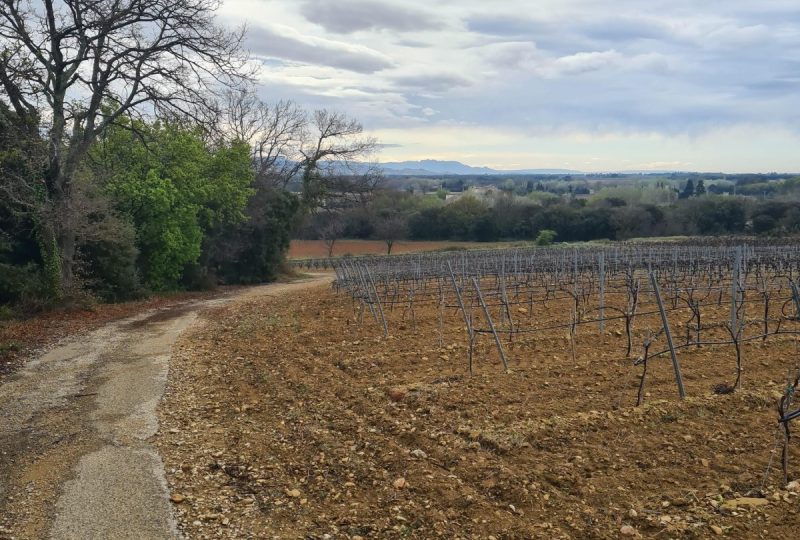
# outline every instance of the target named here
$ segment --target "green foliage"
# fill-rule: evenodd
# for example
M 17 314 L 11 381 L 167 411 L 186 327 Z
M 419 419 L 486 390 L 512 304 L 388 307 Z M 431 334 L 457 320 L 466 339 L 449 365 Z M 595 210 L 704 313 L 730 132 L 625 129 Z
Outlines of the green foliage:
M 409 236 L 421 240 L 452 240 L 536 239 L 541 231 L 554 231 L 561 242 L 601 240 L 621 240 L 646 237 L 682 235 L 733 235 L 753 232 L 758 234 L 777 235 L 800 232 L 800 202 L 758 201 L 737 197 L 707 194 L 701 197 L 695 196 L 668 204 L 628 203 L 622 199 L 600 198 L 590 205 L 581 200 L 567 200 L 565 196 L 541 206 L 526 197 L 518 197 L 505 194 L 492 198 L 491 204 L 466 196 L 445 206 L 424 209 L 409 217 Z M 659 191 L 668 191 L 659 187 Z
M 700 179 L 697 184 L 695 188 L 695 196 L 701 196 L 705 195 L 707 191 L 705 185 L 704 180 Z
M 42 263 L 42 285 L 45 296 L 54 300 L 58 300 L 62 299 L 64 292 L 61 287 L 61 260 L 59 256 L 55 235 L 52 229 L 40 223 L 36 224 L 36 238 L 39 246 Z
M 747 219 L 745 203 L 740 199 L 708 196 L 699 199 L 695 198 L 683 202 L 680 206 L 676 207 L 676 218 L 683 226 L 683 234 L 718 235 L 744 233 Z
M 464 240 L 474 237 L 475 227 L 489 212 L 489 208 L 486 203 L 470 195 L 464 195 L 454 202 L 442 208 L 440 216 L 440 226 L 449 231 L 451 238 L 455 239 Z
M 80 164 L 71 184 L 68 203 L 73 214 L 68 223 L 76 245 L 74 286 L 66 293 L 79 299 L 84 292 L 106 301 L 123 301 L 141 296 L 149 290 L 165 290 L 193 286 L 215 286 L 220 278 L 229 283 L 256 283 L 276 277 L 289 245 L 289 233 L 296 224 L 299 204 L 297 198 L 281 190 L 255 189 L 250 146 L 240 141 L 209 146 L 198 130 L 177 123 L 150 123 L 121 119 L 120 124 L 108 129 L 92 147 L 86 161 Z M 41 182 L 46 161 L 39 158 L 43 144 L 35 119 L 11 116 L 0 101 L 0 174 L 5 182 L 13 178 L 15 198 L 0 198 L 0 306 L 15 306 L 30 311 L 45 307 L 62 297 L 62 262 L 58 220 Z
M 46 160 L 44 156 L 45 144 L 39 134 L 38 116 L 31 114 L 17 114 L 11 111 L 4 101 L 0 101 L 0 177 L 5 185 L 10 188 L 10 192 L 16 194 L 13 198 L 5 194 L 0 200 L 0 205 L 8 209 L 32 211 L 27 206 L 42 202 L 44 198 L 44 184 L 39 181 L 45 172 Z
M 236 141 L 229 145 L 221 147 L 209 154 L 207 163 L 202 173 L 204 180 L 202 184 L 202 204 L 200 210 L 200 225 L 205 230 L 225 224 L 237 223 L 246 219 L 243 211 L 254 191 L 251 187 L 253 176 L 251 169 L 250 151 L 247 145 L 240 141 Z
M 367 205 L 367 209 L 372 215 L 389 214 L 410 215 L 426 208 L 437 208 L 442 207 L 441 199 L 414 195 L 409 193 L 381 190 L 376 192 Z
M 616 231 L 615 238 L 619 240 L 626 240 L 631 238 L 660 236 L 665 235 L 668 227 L 665 214 L 666 208 L 652 205 L 637 205 L 614 209 L 612 216 L 612 227 Z
M 691 179 L 689 179 L 680 193 L 678 198 L 685 199 L 689 198 L 695 195 L 694 181 Z
M 10 320 L 14 318 L 14 313 L 11 307 L 7 305 L 0 305 L 0 321 L 5 321 Z M 0 344 L 0 356 L 3 352 L 3 347 L 12 347 L 16 344 L 10 343 L 6 344 Z
M 536 191 L 532 192 L 527 195 L 527 198 L 536 203 L 542 206 L 546 206 L 552 204 L 558 204 L 561 200 L 558 195 L 541 190 Z
M 670 190 L 653 188 L 645 188 L 642 186 L 612 186 L 599 189 L 589 197 L 589 203 L 593 205 L 604 205 L 616 207 L 621 206 L 631 206 L 641 204 L 663 204 L 671 202 L 675 194 Z
M 0 305 L 10 312 L 21 310 L 25 311 L 36 310 L 49 304 L 54 299 L 47 294 L 49 290 L 43 278 L 39 246 L 34 231 L 34 223 L 30 218 L 10 212 L 7 206 L 0 204 Z
M 130 224 L 118 223 L 114 230 L 115 234 L 92 239 L 84 243 L 81 247 L 81 258 L 84 262 L 83 275 L 87 288 L 96 296 L 106 302 L 115 302 L 131 300 L 144 296 L 146 292 L 141 283 L 137 266 L 138 251 L 135 246 L 136 236 L 134 229 Z
M 444 239 L 463 240 L 476 238 L 481 222 L 489 212 L 489 206 L 484 202 L 470 195 L 464 195 L 453 202 L 440 207 L 431 207 L 422 210 L 410 218 L 409 227 L 412 237 L 422 239 Z
M 42 297 L 42 276 L 40 267 L 33 263 L 29 263 L 25 265 L 16 265 L 0 262 L 0 305 L 15 305 L 45 302 L 46 298 Z
M 249 284 L 274 280 L 279 272 L 290 242 L 290 233 L 296 222 L 301 206 L 300 200 L 295 196 L 285 191 L 276 189 L 259 189 L 248 205 L 246 211 L 249 218 L 246 222 L 226 226 L 220 235 L 210 240 L 207 246 L 209 253 L 208 269 L 226 283 L 240 283 Z
M 755 234 L 768 234 L 775 230 L 778 224 L 777 220 L 773 216 L 766 214 L 759 214 L 754 216 L 752 222 L 752 229 Z
M 557 236 L 557 232 L 549 229 L 540 230 L 533 243 L 538 246 L 548 246 L 552 245 L 554 241 Z
M 41 154 L 44 145 L 38 134 L 38 119 L 31 115 L 16 115 L 0 99 L 0 181 L 14 196 L 7 195 L 5 191 L 0 199 L 0 304 L 43 304 L 59 296 L 59 263 L 52 235 L 36 234 L 42 230 L 37 224 L 41 222 L 43 196 L 41 182 L 37 182 L 43 173 L 44 161 Z M 55 275 L 55 279 L 44 280 L 43 267 L 47 267 L 49 276 Z
M 179 126 L 157 123 L 152 125 L 135 123 L 136 134 L 127 129 L 117 127 L 108 131 L 93 152 L 96 174 L 104 179 L 104 188 L 116 201 L 117 209 L 129 218 L 135 227 L 138 262 L 144 284 L 154 290 L 176 288 L 187 265 L 196 262 L 200 255 L 204 231 L 244 220 L 243 210 L 251 191 L 252 176 L 247 146 L 238 143 L 213 150 L 207 149 L 197 133 Z

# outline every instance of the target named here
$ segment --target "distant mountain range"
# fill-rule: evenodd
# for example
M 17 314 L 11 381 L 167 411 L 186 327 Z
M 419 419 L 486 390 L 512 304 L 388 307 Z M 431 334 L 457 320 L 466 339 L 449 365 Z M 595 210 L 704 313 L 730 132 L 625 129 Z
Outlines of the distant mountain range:
M 581 171 L 565 169 L 531 169 L 509 170 L 499 170 L 486 167 L 473 167 L 457 161 L 446 161 L 425 159 L 427 160 L 378 163 L 385 175 L 410 176 L 470 175 L 491 175 L 556 174 L 575 174 Z

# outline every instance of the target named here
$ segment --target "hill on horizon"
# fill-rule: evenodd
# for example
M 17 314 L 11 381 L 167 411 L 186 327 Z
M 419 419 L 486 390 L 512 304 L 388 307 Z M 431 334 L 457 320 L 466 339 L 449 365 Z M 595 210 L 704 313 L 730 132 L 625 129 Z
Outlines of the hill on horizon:
M 576 174 L 582 171 L 552 168 L 509 170 L 500 170 L 487 167 L 476 167 L 467 165 L 457 161 L 450 161 L 426 159 L 424 160 L 377 163 L 377 166 L 383 170 L 385 174 L 403 176 L 426 176 L 449 175 L 478 175 L 551 174 Z

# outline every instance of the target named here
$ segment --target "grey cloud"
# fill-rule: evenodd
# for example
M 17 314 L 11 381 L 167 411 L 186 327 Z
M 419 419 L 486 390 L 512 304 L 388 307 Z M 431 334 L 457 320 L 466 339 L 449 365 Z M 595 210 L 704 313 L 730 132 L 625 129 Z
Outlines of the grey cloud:
M 375 129 L 383 127 L 398 127 L 398 118 L 403 114 L 380 102 L 372 102 L 361 99 L 320 94 L 316 89 L 300 86 L 294 84 L 271 81 L 261 83 L 258 90 L 262 99 L 271 103 L 282 99 L 295 101 L 308 110 L 321 109 L 328 109 L 341 111 L 358 120 L 371 129 Z
M 525 42 L 534 43 L 540 50 L 548 50 L 561 55 L 570 54 L 593 47 L 596 41 L 587 36 L 575 31 L 576 20 L 548 22 L 523 16 L 509 15 L 500 14 L 496 15 L 477 14 L 468 17 L 463 21 L 470 32 L 501 42 Z
M 469 31 L 494 36 L 511 37 L 532 36 L 538 33 L 550 32 L 550 28 L 545 24 L 525 17 L 508 15 L 479 15 L 475 14 L 464 20 Z
M 783 6 L 768 6 L 763 3 L 759 2 L 752 5 L 742 6 L 734 10 L 735 15 L 739 18 L 751 21 L 755 21 L 768 24 L 784 24 L 788 22 L 796 21 L 800 20 L 800 8 L 794 0 Z
M 412 48 L 425 48 L 430 47 L 430 44 L 421 41 L 409 39 L 399 39 L 396 43 L 401 46 Z
M 753 95 L 768 96 L 778 96 L 788 94 L 797 94 L 800 89 L 800 77 L 789 77 L 772 80 L 754 82 L 745 86 Z
M 301 13 L 306 19 L 323 27 L 330 32 L 346 34 L 362 30 L 376 30 L 385 29 L 399 31 L 412 31 L 434 29 L 439 27 L 438 23 L 433 20 L 431 16 L 422 12 L 398 6 L 380 2 L 367 0 L 345 0 L 335 1 L 324 0 L 320 1 L 307 1 L 302 4 Z
M 517 16 L 501 15 L 473 15 L 465 20 L 469 30 L 479 34 L 500 38 L 504 41 L 534 41 L 539 49 L 552 51 L 562 56 L 577 53 L 583 50 L 614 47 L 619 48 L 640 40 L 655 40 L 670 41 L 675 38 L 666 23 L 653 18 L 641 16 L 621 15 L 612 18 L 604 15 L 577 16 L 568 20 L 559 19 L 548 21 Z
M 579 32 L 589 38 L 612 42 L 629 41 L 643 39 L 658 39 L 662 40 L 671 38 L 670 32 L 664 23 L 650 19 L 623 16 L 619 17 L 599 20 L 594 19 L 579 25 Z
M 431 92 L 440 92 L 449 90 L 453 88 L 470 86 L 471 81 L 464 77 L 452 74 L 439 74 L 423 75 L 400 75 L 392 77 L 392 81 L 399 86 L 407 89 Z
M 474 48 L 477 54 L 483 54 L 491 63 L 495 68 L 503 68 L 514 69 L 519 67 L 523 64 L 534 61 L 543 55 L 537 48 L 535 43 L 527 41 L 510 41 L 506 42 L 493 43 L 486 46 Z
M 248 30 L 247 39 L 249 48 L 254 54 L 309 64 L 317 64 L 368 74 L 377 72 L 393 66 L 391 61 L 384 56 L 368 49 L 360 49 L 349 47 L 345 44 L 327 40 L 305 40 L 301 38 L 284 35 L 263 27 L 252 27 Z
M 286 61 L 322 64 L 373 75 L 368 77 L 347 76 L 330 84 L 338 91 L 323 95 L 318 86 L 287 86 L 286 96 L 312 103 L 346 109 L 372 127 L 400 126 L 411 115 L 423 122 L 426 108 L 435 109 L 435 121 L 505 128 L 528 126 L 533 130 L 638 131 L 677 134 L 748 123 L 778 125 L 800 130 L 800 14 L 794 7 L 797 0 L 784 0 L 782 9 L 762 8 L 765 2 L 754 0 L 702 3 L 691 0 L 655 0 L 644 11 L 640 0 L 559 1 L 557 9 L 547 13 L 524 8 L 531 3 L 521 0 L 492 3 L 491 10 L 475 0 L 460 11 L 431 2 L 414 2 L 415 8 L 399 8 L 399 3 L 360 0 L 297 2 L 291 6 L 321 25 L 306 28 L 328 40 L 263 30 L 250 38 L 256 53 Z M 416 35 L 386 35 L 379 30 L 414 30 L 436 28 L 441 20 L 443 31 Z M 388 95 L 404 104 L 393 109 L 368 97 Z M 350 45 L 352 40 L 392 55 L 391 59 L 370 49 Z M 376 30 L 345 39 L 338 35 L 359 30 Z M 339 91 L 352 85 L 361 93 Z
M 486 94 L 446 99 L 436 103 L 440 110 L 439 117 L 480 125 L 505 126 L 524 129 L 532 133 L 546 133 L 563 131 L 614 132 L 639 131 L 676 134 L 733 124 L 746 119 L 746 109 L 704 96 L 690 96 L 677 99 L 682 92 L 690 90 L 634 93 L 625 88 L 618 88 L 612 83 L 596 79 L 588 92 L 586 85 L 576 85 L 573 80 L 565 84 L 558 80 L 548 80 L 525 88 L 517 86 L 504 92 L 503 99 L 494 99 Z

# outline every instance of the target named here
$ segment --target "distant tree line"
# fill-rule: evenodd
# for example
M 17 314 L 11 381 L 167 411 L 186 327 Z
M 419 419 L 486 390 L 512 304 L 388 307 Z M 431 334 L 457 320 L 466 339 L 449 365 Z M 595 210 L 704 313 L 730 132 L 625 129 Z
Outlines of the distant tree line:
M 417 196 L 399 192 L 379 194 L 366 205 L 350 208 L 335 216 L 327 216 L 326 224 L 338 223 L 337 237 L 388 239 L 489 241 L 506 240 L 534 240 L 544 231 L 554 231 L 556 241 L 623 240 L 634 238 L 682 235 L 730 235 L 741 234 L 778 235 L 800 233 L 800 202 L 764 201 L 739 197 L 706 195 L 682 198 L 669 205 L 631 204 L 620 198 L 574 199 L 567 201 L 556 196 L 535 200 L 503 193 L 489 198 L 478 198 L 467 193 L 453 202 L 445 203 L 435 196 Z M 307 227 L 301 231 L 305 238 L 320 238 L 315 227 Z M 390 235 L 382 223 L 391 222 Z

